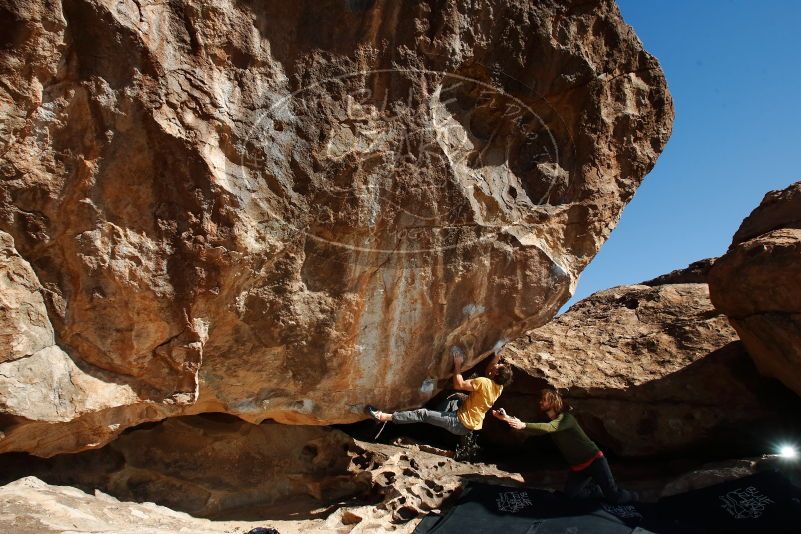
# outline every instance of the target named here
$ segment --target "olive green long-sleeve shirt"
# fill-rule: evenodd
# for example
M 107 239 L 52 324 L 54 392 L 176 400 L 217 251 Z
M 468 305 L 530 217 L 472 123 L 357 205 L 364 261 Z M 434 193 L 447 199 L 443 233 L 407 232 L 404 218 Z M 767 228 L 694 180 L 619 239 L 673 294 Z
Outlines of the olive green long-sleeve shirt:
M 563 413 L 548 423 L 525 423 L 527 431 L 532 434 L 550 434 L 565 460 L 571 465 L 577 465 L 587 461 L 599 452 L 599 448 L 583 431 L 573 415 L 569 413 Z

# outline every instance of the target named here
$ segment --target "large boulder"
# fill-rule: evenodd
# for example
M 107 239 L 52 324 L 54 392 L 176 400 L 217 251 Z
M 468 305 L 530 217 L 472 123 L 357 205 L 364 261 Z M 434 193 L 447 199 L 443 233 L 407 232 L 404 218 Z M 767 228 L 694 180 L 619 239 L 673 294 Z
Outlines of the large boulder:
M 0 228 L 14 239 L 12 254 L 29 263 L 36 278 L 7 281 L 8 290 L 46 311 L 51 326 L 17 333 L 0 374 L 17 385 L 3 389 L 0 450 L 48 455 L 100 446 L 129 425 L 175 415 L 225 411 L 256 423 L 268 418 L 291 424 L 345 423 L 361 419 L 366 402 L 390 408 L 418 406 L 428 400 L 451 371 L 446 348 L 460 342 L 474 364 L 497 340 L 548 322 L 571 294 L 578 275 L 601 246 L 669 137 L 674 112 L 662 71 L 610 0 L 535 3 L 519 0 L 428 2 L 319 1 L 190 3 L 181 1 L 147 4 L 106 0 L 11 1 L 0 6 L 0 153 Z M 51 364 L 34 361 L 50 327 L 55 339 L 48 362 L 58 360 L 60 377 L 80 373 L 100 383 L 73 395 L 64 379 L 35 380 Z M 114 402 L 95 403 L 92 390 L 125 390 Z M 40 400 L 22 409 L 25 394 Z
M 783 190 L 769 192 L 760 205 L 745 219 L 737 232 L 727 253 L 718 260 L 711 272 L 709 282 L 712 301 L 716 308 L 727 315 L 762 374 L 777 378 L 801 396 L 801 181 Z
M 793 408 L 784 402 L 793 395 L 776 382 L 760 377 L 724 315 L 712 308 L 706 283 L 660 283 L 659 278 L 644 285 L 622 286 L 599 292 L 581 301 L 547 325 L 531 331 L 508 345 L 503 354 L 520 372 L 511 392 L 500 400 L 508 411 L 530 420 L 543 420 L 537 409 L 538 390 L 549 385 L 563 392 L 587 432 L 607 450 L 630 457 L 684 452 L 713 444 L 720 454 L 735 453 L 755 446 L 757 432 L 778 421 L 793 421 Z M 709 261 L 665 276 L 664 281 L 704 280 Z M 510 439 L 507 431 L 495 439 Z

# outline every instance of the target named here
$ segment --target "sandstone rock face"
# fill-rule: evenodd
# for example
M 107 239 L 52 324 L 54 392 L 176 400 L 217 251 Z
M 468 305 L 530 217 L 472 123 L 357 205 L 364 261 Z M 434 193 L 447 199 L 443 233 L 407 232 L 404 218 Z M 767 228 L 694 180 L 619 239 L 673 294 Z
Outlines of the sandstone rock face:
M 97 0 L 6 1 L 0 9 L 0 226 L 15 275 L 3 281 L 12 302 L 4 308 L 3 344 L 15 347 L 0 358 L 15 365 L 4 388 L 1 450 L 49 455 L 101 445 L 127 426 L 174 415 L 224 411 L 255 422 L 270 418 L 283 423 L 322 424 L 359 420 L 366 402 L 393 409 L 423 404 L 450 373 L 447 346 L 460 342 L 474 364 L 498 339 L 547 322 L 569 297 L 579 272 L 592 259 L 668 138 L 674 113 L 663 75 L 610 0 L 540 4 L 513 0 L 441 3 L 349 1 L 150 3 Z M 92 386 L 73 385 L 63 377 L 80 375 Z M 24 319 L 23 307 L 39 314 Z
M 790 421 L 792 409 L 784 405 L 781 385 L 759 377 L 727 319 L 711 305 L 706 283 L 623 286 L 599 292 L 581 301 L 546 326 L 531 331 L 507 346 L 503 355 L 525 374 L 513 385 L 515 392 L 501 400 L 509 412 L 536 419 L 543 419 L 536 407 L 537 389 L 549 385 L 563 391 L 589 435 L 609 451 L 628 456 L 640 456 L 669 453 L 714 442 L 722 453 L 736 444 L 746 442 L 754 430 L 737 426 L 758 421 L 765 425 L 780 419 L 783 412 Z M 697 265 L 688 273 L 671 273 L 677 279 L 698 275 Z
M 801 395 L 801 181 L 785 189 L 768 193 L 758 208 L 741 224 L 727 253 L 718 260 L 710 274 L 710 292 L 715 307 L 727 315 L 762 374 L 776 378 Z
M 0 231 L 0 329 L 0 409 L 4 428 L 10 428 L 12 437 L 35 444 L 36 451 L 47 455 L 66 449 L 96 446 L 112 438 L 124 429 L 123 422 L 157 419 L 169 414 L 169 408 L 155 405 L 140 398 L 130 386 L 115 380 L 111 374 L 90 373 L 79 367 L 56 343 L 53 329 L 43 298 L 46 293 L 29 264 L 19 256 L 9 235 Z M 57 434 L 76 419 L 92 427 L 92 435 Z M 0 433 L 0 445 L 6 436 Z M 91 436 L 93 441 L 85 441 Z
M 17 254 L 10 235 L 0 231 L 0 364 L 29 356 L 43 349 L 54 345 L 53 331 L 36 276 L 29 264 Z

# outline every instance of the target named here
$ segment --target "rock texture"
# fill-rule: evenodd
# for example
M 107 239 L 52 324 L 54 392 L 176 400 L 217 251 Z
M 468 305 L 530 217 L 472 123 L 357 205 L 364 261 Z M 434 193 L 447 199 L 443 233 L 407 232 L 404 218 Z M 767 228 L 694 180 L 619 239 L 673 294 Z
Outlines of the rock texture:
M 89 490 L 97 488 L 122 500 L 149 501 L 200 517 L 210 517 L 238 508 L 276 505 L 284 506 L 296 502 L 315 502 L 319 506 L 344 498 L 368 493 L 371 487 L 369 474 L 360 478 L 349 469 L 356 445 L 347 434 L 326 427 L 270 424 L 253 425 L 228 415 L 178 417 L 127 432 L 104 448 L 79 454 L 60 455 L 48 460 L 38 460 L 30 458 L 0 457 L 5 479 L 34 475 L 53 483 L 74 485 Z
M 671 272 L 641 283 L 641 285 L 652 286 L 657 286 L 671 284 L 707 284 L 709 272 L 717 258 L 710 258 L 694 262 L 685 268 L 675 270 Z
M 710 292 L 715 307 L 727 315 L 761 372 L 776 378 L 801 395 L 801 181 L 785 189 L 768 193 L 759 207 L 746 218 L 737 232 L 727 253 L 718 260 L 710 274 Z
M 256 422 L 269 418 L 294 425 L 351 422 L 362 418 L 365 402 L 392 408 L 421 405 L 451 371 L 445 353 L 452 342 L 464 345 L 473 364 L 500 338 L 546 323 L 569 297 L 579 272 L 592 259 L 668 138 L 674 113 L 662 72 L 610 0 L 539 3 L 510 0 L 439 2 L 340 1 L 256 2 L 153 2 L 97 0 L 10 1 L 0 5 L 0 224 L 6 256 L 21 270 L 3 286 L 13 296 L 3 339 L 15 347 L 5 360 L 1 451 L 29 451 L 43 456 L 101 445 L 127 426 L 175 415 L 223 411 Z M 38 310 L 28 320 L 19 306 Z M 64 379 L 81 375 L 82 385 Z
M 108 521 L 119 528 L 121 511 L 138 517 L 136 528 L 175 528 L 171 531 L 228 531 L 248 518 L 264 518 L 253 526 L 273 526 L 281 532 L 412 532 L 414 520 L 434 510 L 439 510 L 460 493 L 466 480 L 473 479 L 510 484 L 522 483 L 522 477 L 487 465 L 461 463 L 443 456 L 422 451 L 420 445 L 394 446 L 355 441 L 340 431 L 319 427 L 272 424 L 252 425 L 229 416 L 204 416 L 174 418 L 130 431 L 103 449 L 42 459 L 18 454 L 0 456 L 1 482 L 14 481 L 0 488 L 0 527 L 19 532 L 22 526 L 53 528 L 60 521 Z M 210 517 L 214 521 L 200 522 L 198 516 Z M 77 489 L 95 493 L 95 500 Z M 130 501 L 158 503 L 141 506 Z
M 273 519 L 217 521 L 198 518 L 149 502 L 140 503 L 127 501 L 121 501 L 98 490 L 88 493 L 73 487 L 48 484 L 35 477 L 27 477 L 0 487 L 0 529 L 17 534 L 32 534 L 74 532 L 99 532 L 119 534 L 173 534 L 177 533 L 218 534 L 243 534 L 257 527 L 275 528 L 282 534 L 302 534 L 307 532 L 356 533 L 369 531 L 343 524 L 340 518 L 325 519 L 313 518 L 302 520 Z M 387 523 L 384 527 L 385 532 L 412 533 L 413 525 L 408 524 L 397 526 Z
M 121 468 L 105 474 L 104 489 L 119 498 L 127 500 L 145 499 L 199 516 L 212 516 L 233 508 L 290 501 L 304 496 L 327 502 L 365 492 L 370 488 L 369 477 L 360 481 L 348 469 L 351 459 L 348 453 L 354 442 L 344 433 L 322 427 L 290 426 L 271 424 L 255 425 L 242 421 L 216 421 L 191 416 L 171 419 L 150 429 L 139 430 L 123 436 L 109 445 L 110 454 L 118 453 Z
M 737 459 L 705 464 L 674 479 L 664 486 L 660 496 L 669 496 L 700 489 L 724 482 L 741 478 L 763 471 L 781 472 L 789 481 L 797 486 L 801 480 L 801 468 L 796 461 L 790 460 L 774 455 L 766 455 L 760 457 Z
M 30 475 L 0 487 L 0 530 L 17 534 L 41 534 L 47 532 L 106 532 L 118 534 L 136 534 L 215 533 L 244 534 L 254 527 L 273 527 L 283 534 L 303 534 L 309 532 L 368 534 L 379 532 L 412 533 L 419 518 L 403 519 L 390 513 L 392 509 L 406 517 L 431 508 L 446 511 L 455 498 L 455 489 L 466 480 L 473 479 L 486 483 L 519 484 L 524 478 L 527 487 L 562 488 L 566 471 L 562 468 L 546 473 L 539 467 L 535 473 L 506 472 L 480 464 L 467 465 L 418 451 L 413 452 L 386 445 L 362 444 L 368 449 L 363 456 L 365 469 L 375 473 L 376 486 L 383 488 L 384 500 L 376 506 L 349 502 L 335 509 L 330 507 L 312 508 L 302 511 L 285 507 L 282 514 L 266 515 L 259 509 L 240 510 L 238 518 L 201 519 L 149 502 L 139 503 L 119 500 L 99 490 L 86 492 L 73 487 L 55 485 Z M 623 482 L 650 500 L 749 475 L 763 468 L 780 469 L 792 480 L 798 481 L 798 468 L 785 462 L 781 465 L 769 458 L 740 460 L 701 466 L 676 478 L 676 472 Z M 626 471 L 617 463 L 614 467 L 617 476 Z M 399 505 L 403 498 L 408 505 Z
M 0 346 L 0 425 L 15 439 L 30 443 L 29 447 L 45 455 L 73 448 L 77 449 L 98 446 L 119 434 L 123 429 L 122 421 L 157 419 L 169 414 L 169 408 L 142 401 L 130 385 L 122 383 L 109 373 L 89 372 L 79 366 L 56 344 L 54 332 L 43 297 L 47 292 L 40 284 L 29 263 L 19 256 L 9 235 L 0 231 Z M 64 432 L 64 428 L 77 420 L 91 432 Z M 6 435 L 0 431 L 0 449 Z
M 82 532 L 116 532 L 120 533 L 139 532 L 146 534 L 163 534 L 167 532 L 193 531 L 202 534 L 231 531 L 233 525 L 215 525 L 209 520 L 199 519 L 150 503 L 123 503 L 98 491 L 93 495 L 75 488 L 50 485 L 31 475 L 0 487 L 0 526 L 4 531 L 25 534 L 77 531 Z
M 535 419 L 543 418 L 536 408 L 537 389 L 548 385 L 564 391 L 587 432 L 609 451 L 628 456 L 640 456 L 671 453 L 714 443 L 721 455 L 749 442 L 757 428 L 778 421 L 792 421 L 793 404 L 785 403 L 792 395 L 775 382 L 759 377 L 726 317 L 712 307 L 706 283 L 622 286 L 593 294 L 547 325 L 532 331 L 508 345 L 503 354 L 523 374 L 514 386 L 516 394 L 501 400 L 509 412 Z M 679 280 L 698 276 L 698 263 L 685 272 L 672 273 L 671 278 Z M 750 428 L 740 427 L 743 423 L 760 423 Z

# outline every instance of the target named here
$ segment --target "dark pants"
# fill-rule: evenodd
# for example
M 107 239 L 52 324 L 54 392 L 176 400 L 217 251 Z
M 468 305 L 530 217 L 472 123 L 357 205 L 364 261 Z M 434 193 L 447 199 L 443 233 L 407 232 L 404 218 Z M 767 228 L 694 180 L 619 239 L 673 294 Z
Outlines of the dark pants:
M 636 494 L 618 487 L 615 481 L 605 457 L 601 457 L 592 462 L 589 466 L 579 472 L 569 471 L 564 493 L 570 498 L 603 498 L 611 504 L 624 504 L 632 502 L 636 499 Z

